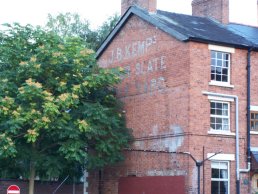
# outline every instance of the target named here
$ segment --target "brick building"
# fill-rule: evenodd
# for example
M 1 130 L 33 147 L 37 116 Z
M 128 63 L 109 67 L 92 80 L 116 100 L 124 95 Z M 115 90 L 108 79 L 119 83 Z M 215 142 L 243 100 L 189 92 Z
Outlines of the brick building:
M 231 23 L 229 7 L 236 1 L 224 0 L 193 0 L 192 4 L 194 16 L 179 14 L 156 10 L 156 0 L 121 0 L 122 16 L 117 25 L 104 42 L 97 52 L 97 58 L 100 65 L 107 68 L 114 67 L 123 67 L 126 72 L 122 83 L 118 86 L 117 95 L 125 104 L 125 111 L 128 127 L 133 129 L 134 140 L 130 150 L 125 150 L 125 161 L 115 166 L 111 166 L 99 172 L 91 173 L 88 191 L 92 194 L 150 194 L 159 193 L 166 194 L 171 193 L 180 194 L 186 193 L 190 194 L 201 193 L 211 194 L 256 193 L 258 184 L 257 164 L 258 142 L 258 27 L 250 25 Z M 257 1 L 250 0 L 245 2 L 252 3 L 257 26 Z

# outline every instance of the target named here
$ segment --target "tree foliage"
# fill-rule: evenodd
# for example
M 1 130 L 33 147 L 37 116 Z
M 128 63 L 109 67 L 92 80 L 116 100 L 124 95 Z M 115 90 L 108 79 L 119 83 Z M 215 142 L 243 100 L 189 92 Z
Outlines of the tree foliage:
M 48 20 L 46 26 L 46 28 L 56 33 L 62 37 L 80 37 L 88 47 L 94 50 L 97 50 L 98 48 L 107 36 L 115 26 L 119 19 L 119 17 L 116 13 L 115 15 L 108 18 L 100 27 L 95 30 L 90 29 L 90 25 L 89 21 L 86 20 L 81 18 L 79 14 L 75 13 L 71 13 L 67 12 L 69 13 L 61 13 L 56 16 L 54 16 L 50 14 L 48 16 Z
M 100 168 L 106 165 L 112 164 L 123 159 L 121 151 L 127 145 L 130 138 L 130 133 L 125 124 L 121 103 L 115 97 L 115 84 L 119 83 L 122 69 L 103 69 L 98 67 L 95 60 L 93 51 L 87 48 L 80 39 L 74 37 L 64 39 L 54 33 L 50 33 L 38 27 L 14 25 L 7 24 L 5 30 L 0 32 L 0 169 L 1 177 L 12 178 L 22 177 L 26 178 L 31 177 L 31 168 L 35 168 L 35 174 L 43 179 L 57 178 L 64 173 L 75 173 L 87 164 L 87 168 Z

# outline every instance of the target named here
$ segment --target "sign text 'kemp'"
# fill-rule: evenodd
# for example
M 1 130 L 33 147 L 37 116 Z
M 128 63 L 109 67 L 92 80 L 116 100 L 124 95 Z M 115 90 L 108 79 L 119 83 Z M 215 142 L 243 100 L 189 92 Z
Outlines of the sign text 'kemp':
M 102 61 L 100 62 L 101 66 L 106 67 L 111 64 L 117 61 L 121 61 L 125 59 L 132 59 L 143 55 L 147 53 L 148 52 L 148 48 L 155 44 L 156 44 L 156 36 L 146 38 L 144 41 L 132 41 L 132 42 L 127 44 L 123 47 L 118 47 L 115 49 L 111 51 L 111 55 L 109 59 L 105 61 Z

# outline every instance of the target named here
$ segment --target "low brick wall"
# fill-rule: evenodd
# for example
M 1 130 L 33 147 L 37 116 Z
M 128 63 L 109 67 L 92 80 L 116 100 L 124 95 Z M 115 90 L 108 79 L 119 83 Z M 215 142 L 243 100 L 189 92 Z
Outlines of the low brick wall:
M 6 180 L 1 180 L 0 178 L 0 194 L 7 194 L 7 188 L 11 185 L 16 185 L 20 187 L 21 191 L 20 193 L 23 194 L 28 194 L 28 190 L 29 186 L 28 181 Z M 35 181 L 35 190 L 34 194 L 52 194 L 61 182 L 49 182 Z M 57 190 L 56 194 L 83 194 L 83 184 L 81 183 L 73 185 L 74 184 L 66 184 L 62 185 L 58 191 Z

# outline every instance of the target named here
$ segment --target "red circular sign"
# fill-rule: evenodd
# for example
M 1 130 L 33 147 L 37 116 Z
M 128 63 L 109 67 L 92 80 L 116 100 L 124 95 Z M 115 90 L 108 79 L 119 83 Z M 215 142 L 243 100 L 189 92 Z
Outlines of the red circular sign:
M 9 186 L 7 190 L 7 194 L 20 194 L 20 188 L 16 185 L 12 185 L 10 186 Z

